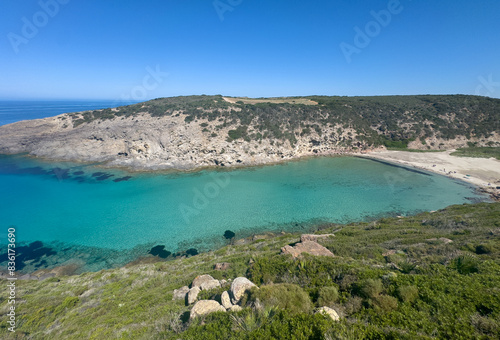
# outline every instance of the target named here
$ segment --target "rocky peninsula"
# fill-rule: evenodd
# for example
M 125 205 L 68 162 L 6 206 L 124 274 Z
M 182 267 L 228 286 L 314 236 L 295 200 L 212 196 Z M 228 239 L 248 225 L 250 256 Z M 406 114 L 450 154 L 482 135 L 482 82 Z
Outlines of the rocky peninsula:
M 216 96 L 190 96 L 157 99 L 124 107 L 64 114 L 49 118 L 18 122 L 0 127 L 0 154 L 26 153 L 33 156 L 56 160 L 99 162 L 106 166 L 127 168 L 131 170 L 191 170 L 207 167 L 225 167 L 258 165 L 284 161 L 312 155 L 326 155 L 352 153 L 362 153 L 394 147 L 411 148 L 427 150 L 442 150 L 465 146 L 469 143 L 479 146 L 500 146 L 499 122 L 500 100 L 473 96 L 402 96 L 380 97 L 307 97 L 251 99 Z

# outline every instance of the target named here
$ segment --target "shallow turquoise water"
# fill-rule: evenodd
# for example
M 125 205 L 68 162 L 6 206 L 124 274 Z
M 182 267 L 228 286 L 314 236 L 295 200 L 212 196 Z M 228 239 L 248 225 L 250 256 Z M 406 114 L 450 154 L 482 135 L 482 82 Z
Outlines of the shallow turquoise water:
M 59 264 L 70 257 L 79 257 L 84 261 L 99 262 L 95 269 L 112 266 L 145 254 L 154 245 L 165 245 L 166 250 L 177 251 L 193 248 L 200 250 L 212 249 L 227 242 L 222 236 L 227 229 L 234 231 L 238 238 L 262 231 L 306 230 L 313 224 L 327 221 L 342 223 L 363 220 L 381 216 L 402 215 L 443 208 L 449 205 L 488 199 L 463 183 L 438 175 L 408 170 L 370 160 L 351 157 L 315 158 L 278 165 L 226 171 L 204 171 L 193 173 L 169 173 L 139 174 L 69 163 L 47 163 L 18 156 L 0 156 L 0 208 L 2 248 L 6 245 L 7 227 L 15 225 L 18 243 L 38 241 L 51 246 L 60 258 L 39 265 Z M 77 256 L 74 249 L 81 249 Z

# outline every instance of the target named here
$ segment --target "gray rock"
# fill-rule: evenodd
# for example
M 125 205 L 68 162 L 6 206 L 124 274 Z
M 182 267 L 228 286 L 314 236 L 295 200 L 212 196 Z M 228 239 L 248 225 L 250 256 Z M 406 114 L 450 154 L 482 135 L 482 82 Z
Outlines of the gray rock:
M 200 287 L 200 289 L 202 285 L 207 282 L 213 281 L 215 280 L 212 276 L 205 274 L 206 275 L 201 275 L 196 277 L 193 281 L 191 285 L 191 288 L 196 287 Z
M 295 258 L 300 257 L 302 253 L 307 253 L 314 256 L 325 256 L 334 257 L 333 253 L 325 247 L 313 241 L 303 241 L 305 242 L 298 243 L 294 246 L 287 245 L 281 249 L 283 254 L 290 254 Z
M 312 234 L 304 234 L 302 235 L 301 236 L 301 242 L 308 241 L 312 241 L 316 242 L 319 240 L 324 239 L 330 237 L 335 237 L 335 235 L 333 234 L 324 234 L 320 235 Z
M 230 263 L 224 262 L 222 263 L 217 263 L 214 265 L 214 269 L 219 271 L 223 271 L 229 269 L 230 265 Z
M 334 309 L 324 306 L 324 307 L 319 308 L 316 313 L 320 313 L 328 316 L 334 321 L 339 321 L 340 319 L 340 318 L 338 314 Z
M 233 312 L 238 312 L 242 310 L 243 308 L 241 306 L 237 305 L 233 305 L 227 310 Z
M 224 308 L 228 309 L 232 307 L 233 305 L 231 302 L 231 300 L 228 291 L 224 291 L 221 295 L 221 303 Z
M 216 301 L 212 300 L 201 300 L 197 302 L 196 303 L 191 310 L 190 315 L 190 319 L 216 312 L 225 312 L 226 310 L 225 308 Z
M 220 288 L 221 286 L 220 282 L 217 280 L 213 279 L 213 280 L 203 282 L 200 286 L 200 289 L 204 290 L 208 290 L 216 288 Z
M 190 289 L 187 295 L 188 304 L 192 304 L 197 300 L 198 294 L 199 294 L 201 290 L 200 288 L 196 286 Z
M 232 303 L 235 304 L 239 303 L 245 292 L 253 287 L 257 286 L 245 277 L 238 277 L 232 282 L 231 286 L 230 291 L 232 298 Z
M 187 294 L 190 290 L 189 287 L 185 286 L 182 287 L 174 290 L 172 300 L 185 300 Z

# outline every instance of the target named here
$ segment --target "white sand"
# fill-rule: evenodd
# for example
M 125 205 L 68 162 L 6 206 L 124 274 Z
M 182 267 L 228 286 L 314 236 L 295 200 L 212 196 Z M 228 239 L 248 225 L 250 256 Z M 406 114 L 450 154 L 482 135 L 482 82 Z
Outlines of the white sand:
M 373 158 L 431 171 L 444 175 L 462 180 L 482 188 L 495 195 L 500 195 L 500 190 L 495 188 L 500 185 L 500 161 L 494 158 L 476 158 L 451 156 L 450 153 L 456 150 L 451 150 L 443 152 L 417 152 L 395 151 L 375 151 L 364 155 L 364 157 Z

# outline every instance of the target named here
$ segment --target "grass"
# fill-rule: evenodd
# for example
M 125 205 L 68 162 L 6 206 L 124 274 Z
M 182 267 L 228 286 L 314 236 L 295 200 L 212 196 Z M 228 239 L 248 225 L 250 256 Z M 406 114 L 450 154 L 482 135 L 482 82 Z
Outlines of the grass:
M 288 97 L 266 98 L 259 98 L 237 97 L 224 97 L 227 102 L 235 103 L 239 101 L 245 104 L 271 103 L 276 104 L 288 103 L 289 104 L 317 105 L 318 103 L 307 98 L 295 97 Z
M 485 158 L 495 158 L 500 160 L 500 147 L 469 147 L 467 148 L 461 148 L 451 154 L 451 155 L 461 157 Z
M 306 256 L 297 260 L 280 255 L 280 247 L 299 241 L 299 234 L 287 234 L 238 246 L 229 245 L 216 251 L 187 258 L 151 264 L 141 264 L 110 270 L 38 281 L 18 281 L 16 293 L 17 332 L 12 334 L 6 330 L 6 316 L 9 306 L 5 293 L 0 298 L 0 338 L 67 339 L 337 339 L 345 338 L 368 339 L 419 339 L 442 338 L 465 339 L 497 339 L 500 334 L 500 253 L 498 242 L 500 235 L 500 203 L 481 203 L 473 205 L 457 205 L 436 212 L 401 218 L 385 218 L 372 222 L 324 226 L 320 233 L 329 233 L 335 230 L 336 237 L 320 241 L 335 254 L 335 258 Z M 195 276 L 208 273 L 218 279 L 246 276 L 260 286 L 260 291 L 254 291 L 247 296 L 248 305 L 255 305 L 258 298 L 263 308 L 246 308 L 240 313 L 218 313 L 187 323 L 184 316 L 190 309 L 181 301 L 172 301 L 172 290 L 191 283 Z M 313 312 L 312 308 L 327 304 L 341 314 L 341 321 L 336 323 Z M 229 262 L 232 266 L 226 271 L 215 271 L 213 267 L 216 262 Z M 452 243 L 440 242 L 441 236 L 450 239 Z M 7 280 L 0 280 L 1 285 L 6 286 Z

